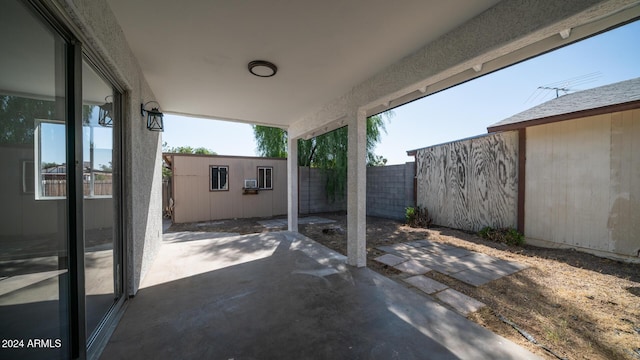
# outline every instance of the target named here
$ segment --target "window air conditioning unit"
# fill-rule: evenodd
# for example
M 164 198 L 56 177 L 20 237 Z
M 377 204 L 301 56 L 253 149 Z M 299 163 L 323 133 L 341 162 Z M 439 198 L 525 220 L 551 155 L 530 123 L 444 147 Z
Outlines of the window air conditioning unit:
M 244 182 L 244 188 L 247 189 L 257 189 L 257 180 L 255 179 L 245 179 Z

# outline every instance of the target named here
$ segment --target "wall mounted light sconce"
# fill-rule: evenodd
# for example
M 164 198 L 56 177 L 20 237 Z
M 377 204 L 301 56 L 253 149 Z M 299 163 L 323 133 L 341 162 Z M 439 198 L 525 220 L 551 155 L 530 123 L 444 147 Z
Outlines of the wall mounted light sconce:
M 105 104 L 99 105 L 98 124 L 104 127 L 113 127 L 113 95 L 108 95 L 105 99 Z
M 147 129 L 151 131 L 156 131 L 163 132 L 163 113 L 159 109 L 159 103 L 155 101 L 150 101 L 144 104 L 141 104 L 141 116 L 147 116 Z M 158 105 L 157 107 L 154 107 L 150 110 L 146 109 L 146 106 L 151 103 L 154 103 Z

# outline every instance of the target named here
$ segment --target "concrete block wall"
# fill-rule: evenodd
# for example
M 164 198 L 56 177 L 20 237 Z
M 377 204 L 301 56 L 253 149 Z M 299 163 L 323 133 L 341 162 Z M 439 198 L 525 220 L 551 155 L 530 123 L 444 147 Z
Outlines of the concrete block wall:
M 414 163 L 410 162 L 405 164 L 380 167 L 367 167 L 367 215 L 400 220 L 404 219 L 405 210 L 406 206 L 414 206 L 414 190 L 413 190 L 415 171 Z M 342 197 L 338 196 L 333 203 L 327 199 L 325 187 L 325 177 L 321 170 L 307 167 L 299 167 L 299 214 L 310 214 L 323 212 L 346 211 L 347 199 L 345 193 Z
M 403 220 L 405 215 L 405 209 L 409 206 L 414 206 L 413 189 L 415 170 L 413 161 L 402 165 L 395 165 L 380 167 L 367 167 L 367 215 L 392 219 Z
M 305 167 L 298 167 L 299 181 L 299 214 L 309 214 L 325 212 L 346 211 L 347 206 L 346 187 L 345 188 L 345 193 L 336 196 L 336 198 L 333 202 L 327 199 L 327 193 L 325 187 L 326 178 L 321 169 Z

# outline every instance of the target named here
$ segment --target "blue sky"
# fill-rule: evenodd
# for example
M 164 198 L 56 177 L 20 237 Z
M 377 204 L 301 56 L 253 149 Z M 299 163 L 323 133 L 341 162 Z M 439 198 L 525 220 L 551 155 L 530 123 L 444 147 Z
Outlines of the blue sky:
M 552 99 L 556 96 L 555 91 L 537 89 L 541 86 L 569 88 L 574 91 L 584 90 L 640 76 L 640 20 L 625 26 L 493 73 L 394 109 L 395 116 L 386 124 L 387 134 L 383 134 L 381 142 L 376 148 L 376 153 L 388 159 L 388 164 L 400 164 L 414 159 L 406 155 L 406 151 L 486 133 L 486 127 L 505 118 Z M 224 155 L 257 156 L 251 125 L 193 118 L 166 114 L 165 119 L 165 131 L 162 138 L 171 147 L 181 146 L 204 147 Z
M 65 163 L 66 146 L 65 145 L 65 132 L 64 125 L 60 123 L 49 123 L 45 122 L 41 129 L 41 143 L 42 149 L 41 153 L 42 159 L 42 163 L 47 163 L 54 162 L 58 164 Z M 100 169 L 102 165 L 109 166 L 112 159 L 112 128 L 105 128 L 97 125 L 99 109 L 96 105 L 89 120 L 93 125 L 94 159 L 94 169 Z M 85 126 L 83 129 L 84 144 L 83 153 L 83 161 L 89 161 L 90 157 L 89 139 L 91 138 L 90 128 Z

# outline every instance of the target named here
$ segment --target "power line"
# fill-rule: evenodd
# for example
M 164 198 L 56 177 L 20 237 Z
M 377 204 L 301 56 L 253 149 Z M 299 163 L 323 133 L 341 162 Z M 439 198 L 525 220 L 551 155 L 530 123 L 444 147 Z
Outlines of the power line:
M 556 98 L 560 97 L 559 96 L 559 91 L 563 91 L 566 95 L 569 91 L 572 91 L 572 89 L 566 88 L 553 87 L 539 86 L 538 89 L 549 90 L 555 90 L 556 94 Z
M 554 90 L 556 94 L 557 99 L 560 95 L 561 90 L 565 94 L 580 90 L 578 87 L 582 87 L 587 84 L 597 81 L 602 75 L 602 73 L 598 71 L 554 82 L 542 85 L 537 87 L 526 100 L 525 103 L 541 101 L 545 99 L 548 93 L 547 90 Z

